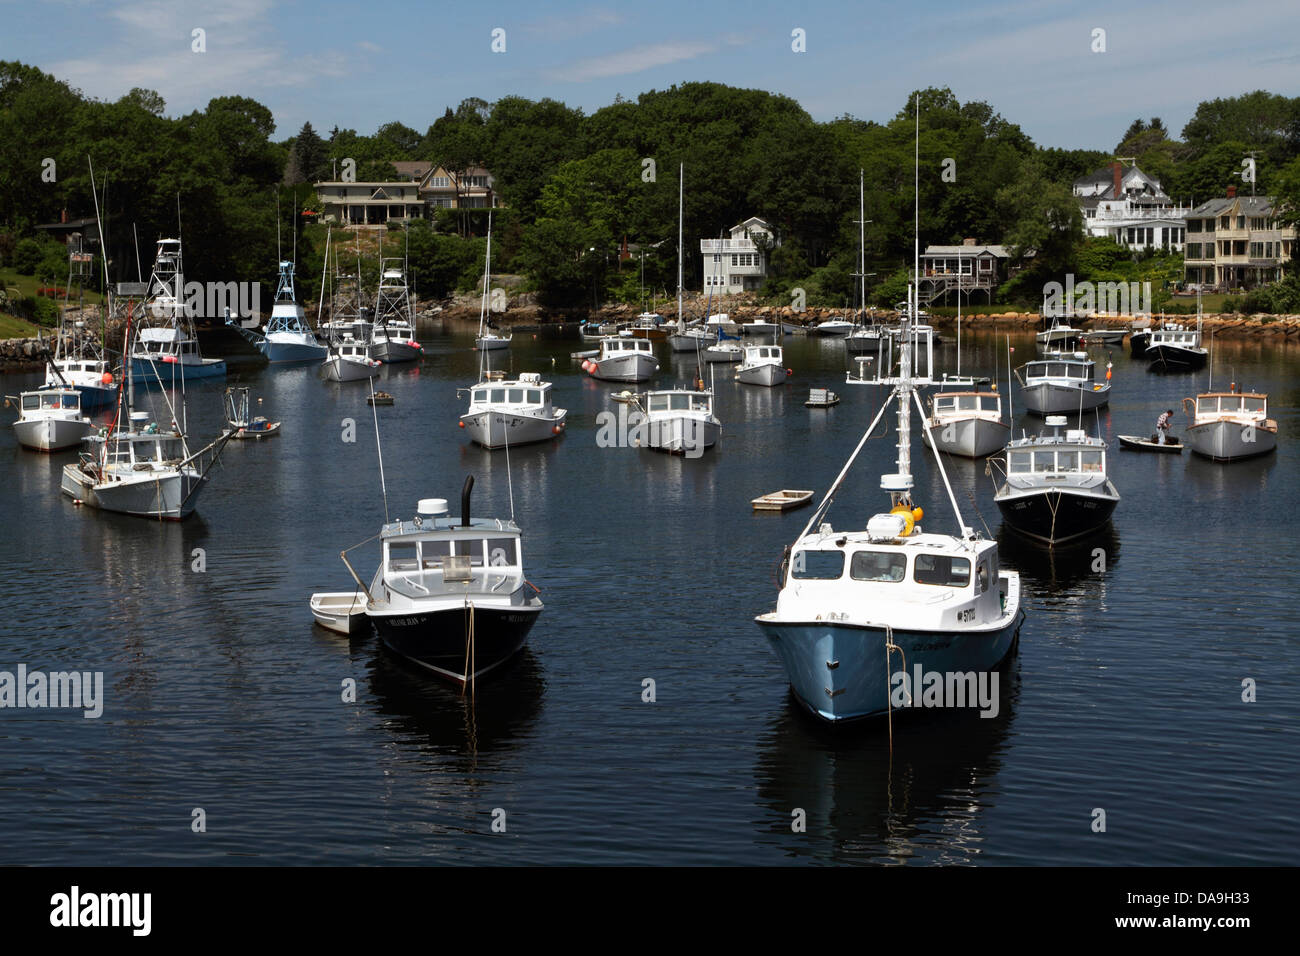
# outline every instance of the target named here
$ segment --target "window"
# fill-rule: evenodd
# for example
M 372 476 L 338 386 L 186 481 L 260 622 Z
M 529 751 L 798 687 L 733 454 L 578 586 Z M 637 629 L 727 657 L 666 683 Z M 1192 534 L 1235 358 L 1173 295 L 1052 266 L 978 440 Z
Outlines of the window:
M 916 556 L 913 579 L 918 584 L 963 588 L 970 583 L 970 560 L 963 558 L 921 553 Z
M 506 400 L 506 389 L 502 388 L 495 388 L 491 390 L 491 401 L 494 403 L 504 403 Z
M 455 540 L 455 555 L 469 556 L 471 567 L 482 567 L 484 562 L 484 539 L 479 539 Z
M 417 545 L 413 542 L 390 543 L 388 547 L 389 559 L 388 566 L 390 571 L 413 571 L 418 569 L 417 556 Z
M 430 188 L 449 188 L 451 184 L 449 176 L 433 176 L 430 180 Z
M 1063 451 L 1058 452 L 1057 459 L 1057 470 L 1063 472 L 1071 472 L 1079 470 L 1079 451 Z
M 508 401 L 513 404 L 519 404 L 524 402 L 524 389 L 516 388 L 508 389 Z
M 840 578 L 843 572 L 844 556 L 843 551 L 813 551 L 805 550 L 794 553 L 791 568 L 791 576 L 796 579 L 816 579 L 827 580 Z
M 1201 259 L 1201 243 L 1189 243 L 1187 246 L 1187 259 Z
M 1189 232 L 1198 233 L 1202 231 L 1202 222 L 1198 219 L 1190 219 L 1187 223 L 1187 231 Z
M 441 569 L 444 565 L 444 559 L 451 554 L 451 543 L 447 540 L 427 540 L 420 543 L 421 568 L 426 570 L 431 569 Z
M 1035 473 L 1049 473 L 1053 471 L 1055 467 L 1054 460 L 1054 452 L 1050 451 L 1033 451 L 1033 469 Z
M 981 561 L 977 567 L 977 593 L 982 594 L 988 589 L 989 579 L 989 570 L 987 562 Z
M 543 401 L 541 389 L 529 389 L 527 393 L 527 399 L 529 404 L 541 404 Z
M 863 581 L 896 583 L 904 580 L 906 568 L 906 556 L 895 552 L 873 551 L 860 551 L 853 555 L 850 568 L 851 579 Z
M 489 565 L 494 566 L 513 566 L 518 564 L 517 555 L 517 540 L 509 536 L 502 538 L 487 538 L 487 551 L 489 558 Z
M 1101 472 L 1103 469 L 1103 452 L 1099 450 L 1085 450 L 1080 453 L 1081 461 L 1081 470 L 1085 472 Z
M 41 402 L 40 395 L 24 395 L 22 398 L 22 404 L 24 409 L 39 409 Z

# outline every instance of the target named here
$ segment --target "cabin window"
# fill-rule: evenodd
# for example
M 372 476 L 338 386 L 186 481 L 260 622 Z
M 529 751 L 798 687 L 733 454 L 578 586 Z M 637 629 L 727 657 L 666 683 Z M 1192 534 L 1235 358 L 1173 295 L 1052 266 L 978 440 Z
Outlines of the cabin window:
M 513 404 L 519 404 L 524 402 L 524 390 L 517 388 L 508 389 L 508 401 Z
M 426 570 L 433 569 L 441 569 L 445 563 L 445 558 L 451 554 L 451 543 L 447 540 L 427 540 L 420 543 L 421 568 Z
M 844 556 L 843 551 L 810 551 L 806 550 L 794 553 L 791 566 L 791 576 L 796 579 L 839 579 L 843 574 Z
M 858 551 L 853 556 L 850 569 L 850 575 L 854 580 L 896 583 L 904 580 L 906 568 L 906 556 L 897 552 L 875 551 Z
M 417 556 L 417 545 L 413 542 L 408 543 L 393 543 L 388 546 L 389 559 L 388 566 L 390 571 L 414 571 L 418 569 Z
M 671 396 L 671 408 L 675 411 L 684 411 L 689 409 L 691 405 L 690 396 L 685 394 L 675 394 Z
M 981 397 L 981 410 L 991 412 L 999 412 L 999 402 L 997 396 L 989 396 L 985 395 Z
M 1031 471 L 1030 457 L 1029 453 L 1025 452 L 1012 453 L 1009 457 L 1009 473 L 1027 473 Z
M 1197 415 L 1209 415 L 1214 414 L 1217 410 L 1215 398 L 1200 398 L 1197 402 Z
M 914 566 L 914 582 L 921 584 L 963 588 L 970 583 L 970 563 L 969 559 L 921 553 L 917 555 Z
M 934 406 L 936 412 L 953 411 L 955 401 L 952 397 L 936 396 Z
M 484 539 L 479 539 L 455 540 L 455 555 L 469 556 L 471 567 L 482 567 L 484 562 Z
M 527 393 L 527 399 L 529 404 L 542 404 L 542 391 L 539 389 L 529 389 Z
M 24 395 L 22 398 L 22 404 L 24 409 L 38 409 L 41 404 L 41 397 L 38 395 Z
M 1063 472 L 1075 472 L 1079 470 L 1079 451 L 1059 451 L 1057 457 L 1057 470 Z
M 506 399 L 506 389 L 502 388 L 496 388 L 491 390 L 491 401 L 494 403 L 504 403 Z
M 1080 452 L 1081 462 L 1081 470 L 1085 472 L 1101 472 L 1103 469 L 1104 453 L 1099 450 L 1085 450 Z
M 990 575 L 988 566 L 986 562 L 982 561 L 977 565 L 977 593 L 982 594 L 988 590 Z
M 1263 398 L 1246 397 L 1244 400 L 1245 410 L 1252 412 L 1258 412 L 1263 413 L 1266 409 L 1266 400 Z
M 1033 451 L 1033 469 L 1035 473 L 1046 473 L 1054 471 L 1055 466 L 1054 459 L 1054 452 L 1050 451 Z
M 493 566 L 512 566 L 518 564 L 516 539 L 512 537 L 505 537 L 501 538 L 487 538 L 487 549 L 489 564 Z

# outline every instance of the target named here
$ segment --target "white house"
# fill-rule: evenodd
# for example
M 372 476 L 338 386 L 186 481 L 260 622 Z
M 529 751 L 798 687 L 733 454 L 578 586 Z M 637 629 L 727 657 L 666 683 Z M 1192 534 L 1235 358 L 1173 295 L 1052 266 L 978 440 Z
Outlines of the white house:
M 1119 244 L 1134 248 L 1163 248 L 1181 251 L 1185 240 L 1187 208 L 1174 203 L 1164 192 L 1159 181 L 1149 177 L 1134 165 L 1126 167 L 1118 160 L 1103 169 L 1074 181 L 1073 192 L 1079 199 L 1085 222 L 1085 228 L 1089 235 L 1112 238 Z
M 776 244 L 774 235 L 766 222 L 759 217 L 752 217 L 730 229 L 730 238 L 701 239 L 700 249 L 703 256 L 704 291 L 716 294 L 726 294 L 759 290 L 766 276 L 766 249 Z

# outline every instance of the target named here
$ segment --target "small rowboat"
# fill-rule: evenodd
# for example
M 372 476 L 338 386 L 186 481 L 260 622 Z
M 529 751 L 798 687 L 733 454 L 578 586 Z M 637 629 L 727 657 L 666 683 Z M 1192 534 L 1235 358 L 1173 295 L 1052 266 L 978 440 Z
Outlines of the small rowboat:
M 389 393 L 383 391 L 379 391 L 367 397 L 366 401 L 373 406 L 384 405 L 394 405 L 394 397 Z
M 272 422 L 263 417 L 258 416 L 246 424 L 240 424 L 232 422 L 228 423 L 233 429 L 232 439 L 257 439 L 274 436 L 280 431 L 281 422 Z
M 1166 444 L 1162 445 L 1152 438 L 1126 435 L 1118 435 L 1117 437 L 1122 447 L 1142 451 L 1181 454 L 1184 446 L 1175 436 L 1169 436 Z
M 614 402 L 622 404 L 629 404 L 636 400 L 636 394 L 627 390 L 612 393 L 611 398 Z
M 794 490 L 784 489 L 779 491 L 761 496 L 751 500 L 752 508 L 756 511 L 786 511 L 801 507 L 810 503 L 814 493 L 812 490 Z
M 348 592 L 322 592 L 313 594 L 310 601 L 311 609 L 316 622 L 325 628 L 339 634 L 352 635 L 361 633 L 366 623 L 364 612 L 366 607 L 366 598 L 364 593 L 357 591 Z
M 831 390 L 823 388 L 810 388 L 809 398 L 805 403 L 805 407 L 824 408 L 834 406 L 840 402 L 839 396 Z

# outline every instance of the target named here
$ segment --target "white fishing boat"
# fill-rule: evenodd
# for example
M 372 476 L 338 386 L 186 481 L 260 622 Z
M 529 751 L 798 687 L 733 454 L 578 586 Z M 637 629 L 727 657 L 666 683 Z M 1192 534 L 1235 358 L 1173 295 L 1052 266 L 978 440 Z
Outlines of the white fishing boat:
M 745 355 L 745 348 L 736 342 L 728 341 L 717 341 L 705 348 L 703 354 L 703 361 L 710 363 L 732 363 L 741 362 Z
M 652 342 L 645 339 L 619 337 L 602 339 L 597 357 L 590 359 L 584 359 L 581 367 L 593 377 L 600 380 L 633 383 L 646 381 L 659 371 L 659 363 L 653 352 Z
M 276 295 L 270 318 L 265 327 L 265 334 L 258 346 L 270 364 L 317 363 L 324 361 L 328 355 L 328 348 L 319 342 L 306 322 L 304 309 L 296 300 L 294 277 L 294 262 L 280 261 Z
M 321 367 L 320 375 L 327 381 L 344 382 L 366 380 L 376 375 L 381 367 L 381 363 L 372 357 L 369 343 L 355 339 L 349 334 L 345 333 L 341 338 L 331 343 L 327 358 Z
M 930 398 L 931 409 L 927 437 L 933 449 L 964 457 L 980 458 L 1006 446 L 1011 426 L 1002 419 L 1002 394 L 995 391 L 954 391 L 937 393 Z
M 252 415 L 250 410 L 249 387 L 244 387 L 228 387 L 225 392 L 227 413 L 226 420 L 227 428 L 232 432 L 231 439 L 242 440 L 254 440 L 277 436 L 281 427 L 281 422 L 270 420 L 264 416 Z
M 709 390 L 675 389 L 649 391 L 645 397 L 643 422 L 637 427 L 644 437 L 641 446 L 695 458 L 716 443 L 722 432 L 722 424 L 713 412 L 713 392 Z
M 479 329 L 475 341 L 475 346 L 480 352 L 504 350 L 510 347 L 513 333 L 502 334 L 491 325 L 490 257 L 491 243 L 492 210 L 489 209 L 487 229 L 487 237 Z
M 808 334 L 812 336 L 825 337 L 846 337 L 854 331 L 855 323 L 841 317 L 836 317 L 822 322 L 808 329 Z
M 21 392 L 19 396 L 7 396 L 5 404 L 18 406 L 19 417 L 13 424 L 16 439 L 22 447 L 43 452 L 52 452 L 75 447 L 94 430 L 94 423 L 83 415 L 81 393 L 72 386 L 56 386 Z
M 469 502 L 473 479 L 469 477 L 462 493 L 462 513 L 459 519 L 448 518 L 446 499 L 422 499 L 413 518 L 384 523 L 379 533 L 382 549 L 380 564 L 368 586 L 361 581 L 344 551 L 341 557 L 357 585 L 366 617 L 388 649 L 431 673 L 463 687 L 501 667 L 520 651 L 543 606 L 536 589 L 525 578 L 520 527 L 511 519 L 470 517 Z M 343 591 L 313 595 L 313 613 L 322 624 L 322 614 L 334 623 L 333 630 L 353 629 L 354 604 L 346 604 Z
M 226 374 L 226 363 L 221 359 L 206 359 L 202 357 L 192 318 L 186 313 L 181 240 L 177 239 L 160 239 L 157 244 L 154 265 L 139 321 L 138 331 L 128 352 L 132 376 L 136 385 L 174 387 L 188 381 L 222 377 Z
M 766 386 L 774 386 L 785 383 L 791 375 L 791 371 L 784 366 L 783 347 L 774 345 L 762 345 L 758 346 L 746 346 L 744 350 L 744 360 L 736 370 L 735 377 L 736 381 L 746 384 Z
M 416 340 L 412 320 L 412 305 L 403 261 L 396 258 L 381 259 L 380 281 L 377 291 L 374 326 L 371 336 L 371 357 L 384 364 L 394 364 L 415 361 L 423 355 L 423 346 Z
M 759 319 L 754 319 L 741 325 L 741 332 L 742 336 L 771 336 L 776 334 L 780 328 L 779 324 L 775 322 Z
M 716 314 L 709 314 L 704 324 L 705 328 L 711 332 L 715 337 L 738 337 L 740 333 L 740 328 L 730 317 L 728 313 L 718 313 Z
M 716 341 L 716 334 L 708 329 L 697 326 L 693 327 L 682 325 L 678 330 L 668 335 L 668 341 L 671 349 L 674 353 L 695 352 L 707 347 Z
M 1174 372 L 1193 371 L 1205 367 L 1209 351 L 1203 347 L 1200 327 L 1196 329 L 1178 329 L 1162 328 L 1151 331 L 1143 356 L 1151 362 L 1149 370 L 1161 372 Z
M 114 373 L 93 336 L 85 332 L 83 321 L 69 321 L 65 310 L 55 348 L 47 362 L 43 387 L 74 387 L 81 395 L 81 407 L 84 413 L 111 407 L 116 403 L 119 387 Z
M 1054 415 L 1046 418 L 1047 431 L 1037 437 L 1016 439 L 1006 445 L 1005 480 L 995 493 L 995 500 L 1007 524 L 1017 532 L 1050 545 L 1067 543 L 1101 530 L 1110 520 L 1120 497 L 1108 476 L 1105 442 L 1080 429 L 1062 430 L 1066 424 L 1066 416 Z
M 1021 385 L 1022 402 L 1029 412 L 1040 415 L 1074 414 L 1099 408 L 1107 404 L 1111 387 L 1109 381 L 1094 382 L 1095 364 L 1085 353 L 1074 353 L 1073 357 L 1063 357 L 1030 361 L 1014 372 Z
M 1210 392 L 1198 394 L 1194 401 L 1190 398 L 1182 400 L 1191 420 L 1184 433 L 1184 443 L 1196 454 L 1214 461 L 1227 462 L 1267 454 L 1274 451 L 1277 445 L 1278 423 L 1268 417 L 1268 396 L 1262 393 L 1235 391 L 1235 387 L 1229 392 Z
M 1035 338 L 1036 344 L 1045 349 L 1055 350 L 1072 349 L 1077 345 L 1082 334 L 1082 330 L 1071 326 L 1066 318 L 1055 316 L 1045 316 L 1043 321 L 1050 323 L 1048 327 L 1036 333 Z
M 551 440 L 563 434 L 568 410 L 554 407 L 552 403 L 552 383 L 542 381 L 539 373 L 521 373 L 517 379 L 481 382 L 469 389 L 470 402 L 468 411 L 460 417 L 460 427 L 466 430 L 472 440 L 485 448 L 493 449 Z

